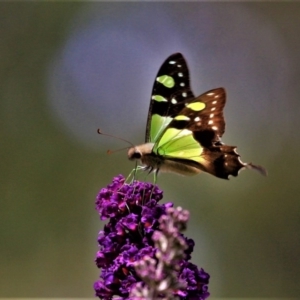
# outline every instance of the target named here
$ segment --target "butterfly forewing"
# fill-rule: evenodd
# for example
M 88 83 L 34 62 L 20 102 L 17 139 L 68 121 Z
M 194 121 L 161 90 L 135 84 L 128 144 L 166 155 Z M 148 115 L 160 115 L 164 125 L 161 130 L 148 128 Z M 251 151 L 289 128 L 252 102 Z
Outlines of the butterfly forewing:
M 189 75 L 187 64 L 184 58 L 180 53 L 176 53 L 167 58 L 160 68 L 155 80 L 153 87 L 146 129 L 146 142 L 151 142 L 155 143 L 159 138 L 164 130 L 172 120 L 185 106 L 186 101 L 195 98 L 190 88 Z

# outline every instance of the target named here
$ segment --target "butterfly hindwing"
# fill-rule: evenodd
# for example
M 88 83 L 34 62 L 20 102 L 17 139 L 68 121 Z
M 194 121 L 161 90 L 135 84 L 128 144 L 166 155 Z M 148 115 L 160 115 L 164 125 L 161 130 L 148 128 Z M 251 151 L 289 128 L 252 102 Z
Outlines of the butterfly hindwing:
M 146 131 L 146 142 L 156 142 L 163 131 L 172 120 L 184 107 L 185 102 L 194 98 L 194 96 L 190 88 L 189 75 L 187 64 L 181 53 L 175 53 L 166 59 L 159 70 L 154 82 L 148 116 Z
M 245 166 L 240 160 L 234 146 L 228 146 L 223 144 L 220 139 L 225 130 L 225 123 L 223 113 L 223 109 L 226 102 L 226 96 L 224 88 L 218 88 L 207 92 L 197 97 L 186 103 L 184 107 L 172 120 L 159 138 L 153 149 L 154 153 L 164 156 L 167 160 L 177 161 L 212 174 L 218 177 L 227 179 L 229 175 L 237 176 L 239 170 Z

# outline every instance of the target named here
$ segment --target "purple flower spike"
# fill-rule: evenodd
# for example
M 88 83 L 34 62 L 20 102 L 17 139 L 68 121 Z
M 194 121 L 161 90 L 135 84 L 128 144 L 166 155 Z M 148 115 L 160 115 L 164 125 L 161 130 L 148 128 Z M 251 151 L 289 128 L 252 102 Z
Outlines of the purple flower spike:
M 118 299 L 123 300 L 162 299 L 195 299 L 204 300 L 209 296 L 208 289 L 209 276 L 203 269 L 199 269 L 189 261 L 194 247 L 194 241 L 183 236 L 180 232 L 185 229 L 189 216 L 188 212 L 180 208 L 174 209 L 172 203 L 158 204 L 164 193 L 156 186 L 149 183 L 136 181 L 126 185 L 124 176 L 120 175 L 113 179 L 112 183 L 100 191 L 96 200 L 96 208 L 102 220 L 108 220 L 108 222 L 100 232 L 98 237 L 99 249 L 96 256 L 96 264 L 102 271 L 99 279 L 94 285 L 95 295 L 101 299 L 106 300 Z

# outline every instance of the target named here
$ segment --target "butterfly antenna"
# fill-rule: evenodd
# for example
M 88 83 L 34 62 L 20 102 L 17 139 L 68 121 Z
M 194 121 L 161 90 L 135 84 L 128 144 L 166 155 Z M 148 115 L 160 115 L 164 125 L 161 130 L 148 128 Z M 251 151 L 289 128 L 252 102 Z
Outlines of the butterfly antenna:
M 127 149 L 128 149 L 128 147 L 124 147 L 124 148 L 113 150 L 109 149 L 107 150 L 107 154 L 109 154 L 109 155 L 114 153 L 117 152 Z
M 98 134 L 106 136 L 117 139 L 123 141 L 127 143 L 132 147 L 134 147 L 134 145 L 129 141 L 118 136 L 110 135 L 112 134 L 103 133 L 100 129 L 99 127 L 97 130 L 97 132 Z M 107 150 L 107 154 L 113 154 L 113 153 L 127 149 L 129 148 L 127 147 L 125 147 L 120 149 L 114 150 Z
M 97 132 L 98 134 L 114 138 L 120 140 L 121 140 L 129 144 L 133 147 L 135 146 L 129 141 L 118 136 L 110 135 L 112 134 L 103 133 L 100 129 L 99 127 L 97 130 Z

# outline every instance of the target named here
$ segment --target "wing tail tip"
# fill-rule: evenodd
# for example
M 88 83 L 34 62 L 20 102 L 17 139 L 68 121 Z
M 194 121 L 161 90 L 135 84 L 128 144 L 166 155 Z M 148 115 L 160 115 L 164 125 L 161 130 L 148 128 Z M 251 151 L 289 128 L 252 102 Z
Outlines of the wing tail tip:
M 246 168 L 255 170 L 261 174 L 262 175 L 266 177 L 268 174 L 267 170 L 264 167 L 250 163 L 249 163 L 245 164 L 245 166 Z

